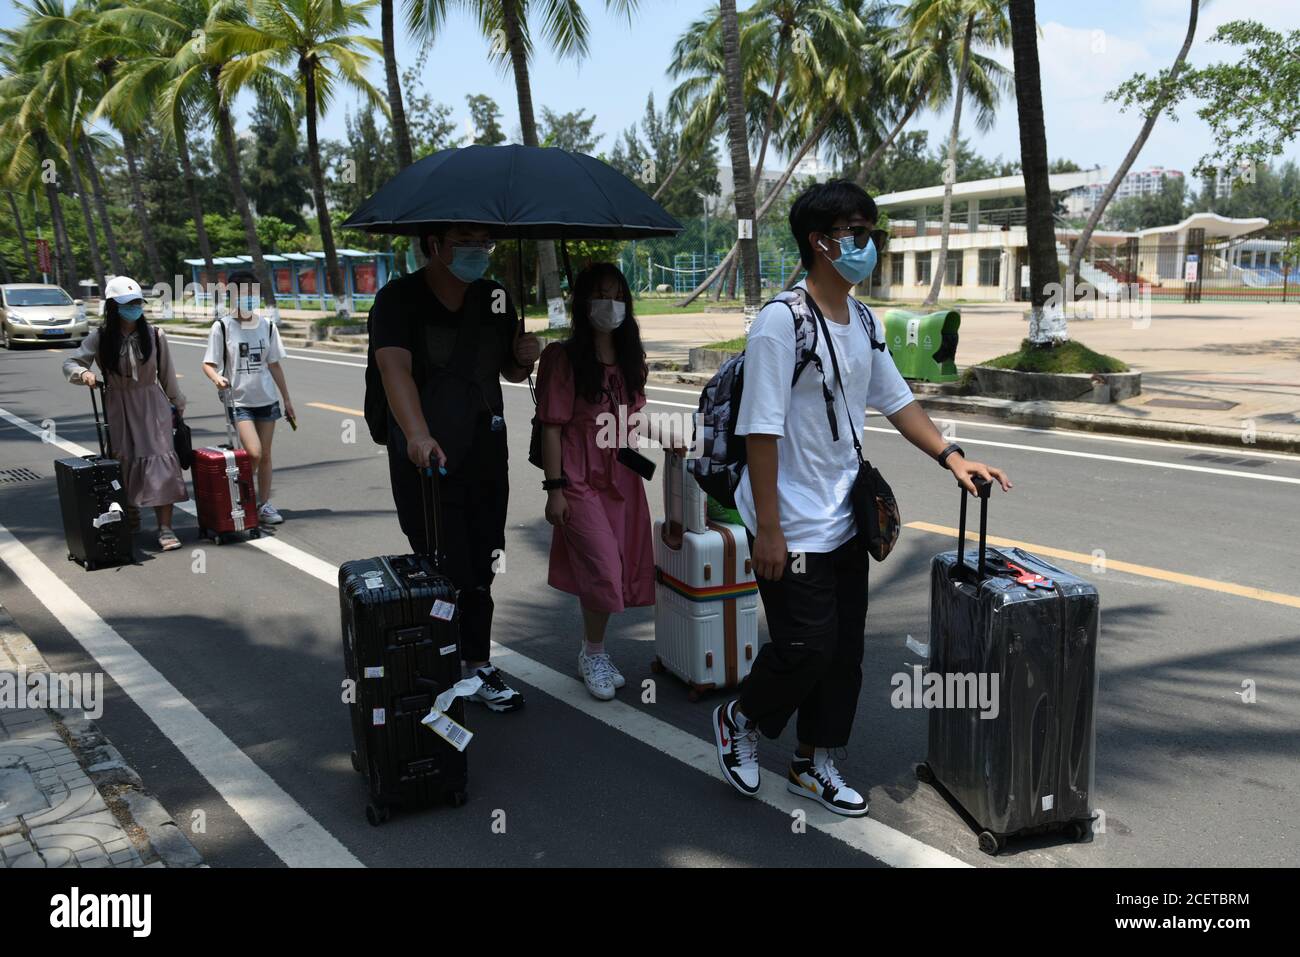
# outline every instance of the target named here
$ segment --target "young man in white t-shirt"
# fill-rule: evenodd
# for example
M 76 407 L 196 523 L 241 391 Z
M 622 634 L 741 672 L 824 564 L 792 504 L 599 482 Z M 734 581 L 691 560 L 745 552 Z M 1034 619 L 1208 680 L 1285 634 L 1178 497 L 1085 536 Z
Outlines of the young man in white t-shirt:
M 219 393 L 229 389 L 230 406 L 227 414 L 238 433 L 241 445 L 248 452 L 256 477 L 259 522 L 268 525 L 282 524 L 283 517 L 271 502 L 272 465 L 271 452 L 276 421 L 284 415 L 294 422 L 295 414 L 282 365 L 286 354 L 277 327 L 259 313 L 260 300 L 256 277 L 251 271 L 234 270 L 226 280 L 233 300 L 230 314 L 217 319 L 212 326 L 202 368 L 204 373 L 216 386 Z
M 761 650 L 737 699 L 717 708 L 712 717 L 723 776 L 740 792 L 751 796 L 759 791 L 758 734 L 775 739 L 797 712 L 798 747 L 788 773 L 788 789 L 849 817 L 867 814 L 867 801 L 844 781 L 830 753 L 847 745 L 861 687 L 868 583 L 868 553 L 858 534 L 849 495 L 859 468 L 852 436 L 861 436 L 867 405 L 879 410 L 906 439 L 950 471 L 972 493 L 975 475 L 1011 489 L 1004 472 L 964 458 L 960 448 L 947 442 L 911 394 L 884 345 L 884 333 L 868 310 L 849 297 L 853 287 L 872 275 L 882 234 L 875 232 L 878 210 L 868 194 L 850 181 L 837 181 L 808 188 L 794 203 L 789 219 L 808 276 L 801 289 L 824 318 L 828 337 L 818 321 L 816 348 L 822 371 L 809 362 L 793 385 L 796 343 L 793 310 L 784 303 L 770 303 L 760 313 L 747 336 L 744 395 L 735 432 L 746 437 L 747 465 L 736 494 L 737 506 L 750 534 L 751 555 L 771 639 Z M 822 376 L 833 396 L 839 439 L 833 439 Z M 837 382 L 833 366 L 838 363 L 842 387 Z

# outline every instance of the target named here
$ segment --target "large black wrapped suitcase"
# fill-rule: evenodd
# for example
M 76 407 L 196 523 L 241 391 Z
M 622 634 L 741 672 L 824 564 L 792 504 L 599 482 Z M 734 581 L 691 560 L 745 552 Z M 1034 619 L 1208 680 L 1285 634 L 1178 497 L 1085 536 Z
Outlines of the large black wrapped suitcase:
M 952 707 L 952 699 L 929 711 L 929 760 L 916 768 L 920 780 L 940 785 L 978 824 L 980 850 L 996 855 L 1009 836 L 1062 829 L 1082 841 L 1091 830 L 1097 681 L 1096 650 L 1099 631 L 1099 598 L 1095 586 L 1019 548 L 998 549 L 986 547 L 989 483 L 980 483 L 980 547 L 973 561 L 965 554 L 966 492 L 962 493 L 958 551 L 938 554 L 931 563 L 929 673 L 941 676 L 944 689 L 970 689 L 983 679 L 989 692 L 981 706 Z
M 352 683 L 353 767 L 369 779 L 369 800 L 365 815 L 373 826 L 385 822 L 393 805 L 414 808 L 445 802 L 457 807 L 467 800 L 467 755 L 420 722 L 428 715 L 438 695 L 455 685 L 461 676 L 456 587 L 439 569 L 440 509 L 436 480 L 424 475 L 426 527 L 433 554 L 377 557 L 344 563 L 338 573 L 346 675 Z M 463 699 L 457 697 L 444 713 L 458 724 L 465 725 Z
M 103 382 L 90 390 L 100 454 L 55 460 L 55 474 L 69 560 L 78 562 L 88 570 L 134 562 L 134 558 L 128 510 L 120 463 L 112 457 L 111 444 L 107 423 L 101 420 L 100 409 L 96 401 L 96 388 L 104 395 Z

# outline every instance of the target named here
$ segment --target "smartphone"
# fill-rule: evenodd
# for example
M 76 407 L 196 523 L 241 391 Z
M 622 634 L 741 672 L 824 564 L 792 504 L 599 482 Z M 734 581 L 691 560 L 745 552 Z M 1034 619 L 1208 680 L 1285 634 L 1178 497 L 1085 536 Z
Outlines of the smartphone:
M 617 461 L 635 472 L 646 481 L 652 480 L 656 469 L 656 463 L 638 452 L 629 448 L 621 448 L 617 454 Z

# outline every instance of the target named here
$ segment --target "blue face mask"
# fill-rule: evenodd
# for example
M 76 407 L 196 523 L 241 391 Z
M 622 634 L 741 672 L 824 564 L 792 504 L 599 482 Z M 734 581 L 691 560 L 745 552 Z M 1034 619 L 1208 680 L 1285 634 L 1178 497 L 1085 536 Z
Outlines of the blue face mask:
M 129 323 L 134 323 L 140 319 L 143 313 L 143 305 L 140 303 L 118 305 L 118 314 L 121 319 Z
M 832 261 L 832 265 L 843 278 L 854 285 L 861 283 L 873 273 L 877 262 L 877 252 L 871 239 L 863 249 L 858 249 L 852 236 L 839 239 L 841 253 L 839 258 Z
M 486 249 L 479 247 L 454 246 L 453 251 L 453 257 L 449 269 L 456 278 L 468 284 L 474 282 L 483 277 L 487 270 L 490 262 L 490 254 Z

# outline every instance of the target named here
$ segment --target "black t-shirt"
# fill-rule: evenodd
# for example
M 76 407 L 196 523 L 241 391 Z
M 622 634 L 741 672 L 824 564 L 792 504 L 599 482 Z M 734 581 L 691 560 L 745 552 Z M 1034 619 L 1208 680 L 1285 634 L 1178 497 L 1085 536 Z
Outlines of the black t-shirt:
M 490 280 L 481 280 L 470 285 L 461 309 L 455 312 L 448 310 L 431 290 L 421 270 L 392 280 L 378 292 L 370 312 L 372 345 L 375 350 L 388 347 L 404 348 L 413 354 L 412 371 L 417 387 L 422 391 L 430 378 L 449 371 L 458 376 L 470 375 L 480 388 L 485 405 L 474 412 L 501 412 L 503 401 L 499 377 L 504 370 L 513 367 L 513 343 L 518 325 L 517 313 L 504 287 Z M 478 314 L 474 319 L 476 338 L 472 361 L 466 369 L 449 370 L 463 321 L 470 321 L 464 311 L 468 309 Z

